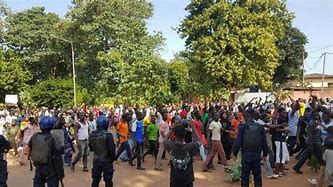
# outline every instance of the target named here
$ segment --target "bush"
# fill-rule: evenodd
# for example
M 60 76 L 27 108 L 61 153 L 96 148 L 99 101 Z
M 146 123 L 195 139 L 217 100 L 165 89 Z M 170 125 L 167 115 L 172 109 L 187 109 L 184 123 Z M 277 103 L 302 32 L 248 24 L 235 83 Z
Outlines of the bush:
M 48 80 L 42 81 L 37 84 L 32 88 L 31 93 L 31 97 L 35 104 L 39 107 L 59 108 L 64 107 L 70 107 L 74 105 L 73 98 L 73 83 L 72 79 L 53 78 Z M 84 102 L 86 103 L 90 101 L 90 99 L 87 93 L 87 90 L 79 85 L 76 86 L 77 106 Z

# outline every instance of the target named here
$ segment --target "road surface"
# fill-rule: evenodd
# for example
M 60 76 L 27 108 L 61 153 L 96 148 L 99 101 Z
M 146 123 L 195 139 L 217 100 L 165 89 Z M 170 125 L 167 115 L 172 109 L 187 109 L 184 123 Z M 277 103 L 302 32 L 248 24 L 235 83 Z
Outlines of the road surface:
M 154 162 L 152 156 L 147 156 L 144 165 L 147 169 L 144 171 L 139 171 L 125 163 L 114 163 L 115 172 L 113 180 L 115 187 L 168 187 L 169 181 L 169 168 L 167 164 L 167 160 L 163 160 L 164 171 L 157 171 L 153 170 L 154 166 Z M 201 172 L 200 169 L 202 161 L 195 159 L 194 167 L 195 175 L 195 187 L 237 187 L 241 185 L 239 183 L 233 184 L 225 182 L 228 178 L 226 173 L 224 173 L 222 166 L 215 164 L 216 170 L 206 173 Z M 307 180 L 310 177 L 317 177 L 316 173 L 312 171 L 306 166 L 303 168 L 304 174 L 300 175 L 296 174 L 292 171 L 287 171 L 288 175 L 278 179 L 270 180 L 264 178 L 265 171 L 263 171 L 263 187 L 311 187 Z M 32 186 L 32 180 L 34 172 L 29 171 L 29 165 L 27 160 L 25 166 L 19 166 L 16 158 L 12 156 L 8 156 L 8 164 L 9 174 L 8 187 L 19 187 Z M 65 174 L 66 176 L 64 180 L 65 187 L 89 187 L 91 182 L 91 174 L 82 172 L 82 167 L 81 162 L 79 162 L 74 173 L 73 174 L 67 166 L 65 168 Z M 89 160 L 89 166 L 91 169 L 91 157 Z M 291 168 L 292 164 L 288 164 L 287 167 Z M 104 182 L 101 182 L 100 186 L 104 186 Z

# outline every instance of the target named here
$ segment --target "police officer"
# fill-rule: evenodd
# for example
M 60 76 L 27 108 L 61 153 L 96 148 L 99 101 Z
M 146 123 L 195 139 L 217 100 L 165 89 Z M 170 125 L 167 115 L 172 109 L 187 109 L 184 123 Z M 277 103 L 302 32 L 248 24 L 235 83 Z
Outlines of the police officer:
M 7 187 L 8 172 L 7 169 L 7 163 L 5 159 L 5 154 L 12 148 L 9 142 L 9 141 L 6 140 L 3 135 L 0 135 L 0 187 Z
M 249 176 L 252 171 L 254 178 L 254 187 L 262 187 L 261 168 L 261 152 L 266 160 L 268 153 L 268 147 L 264 128 L 260 125 L 254 121 L 255 113 L 254 109 L 250 109 L 246 111 L 246 123 L 240 126 L 238 135 L 234 143 L 233 152 L 234 159 L 236 158 L 240 149 L 242 154 L 241 185 L 243 187 L 249 187 Z
M 64 177 L 63 163 L 61 155 L 63 152 L 63 147 L 58 139 L 53 135 L 50 132 L 54 126 L 55 122 L 56 122 L 55 118 L 50 117 L 46 116 L 39 121 L 41 132 L 34 134 L 31 138 L 29 142 L 30 153 L 30 157 L 36 167 L 33 185 L 35 187 L 40 187 L 45 186 L 46 182 L 48 187 L 59 187 L 59 179 L 62 184 L 62 180 Z
M 112 179 L 114 170 L 113 167 L 113 162 L 116 158 L 115 151 L 115 145 L 112 134 L 107 131 L 109 124 L 109 120 L 103 115 L 97 118 L 96 123 L 97 130 L 92 132 L 89 137 L 89 145 L 90 149 L 94 152 L 93 166 L 92 171 L 92 182 L 91 187 L 98 187 L 100 182 L 102 173 L 103 173 L 104 182 L 106 187 L 112 187 L 113 185 Z

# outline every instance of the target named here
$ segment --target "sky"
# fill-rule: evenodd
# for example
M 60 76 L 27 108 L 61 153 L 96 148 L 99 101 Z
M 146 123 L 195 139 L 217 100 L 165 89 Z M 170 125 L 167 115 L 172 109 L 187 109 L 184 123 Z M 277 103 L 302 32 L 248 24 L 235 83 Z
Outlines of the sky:
M 305 61 L 305 67 L 306 73 L 322 73 L 324 57 L 320 58 L 321 55 L 325 52 L 333 53 L 333 0 L 287 0 L 287 6 L 289 11 L 294 13 L 296 17 L 293 22 L 294 26 L 300 29 L 308 38 L 308 44 L 305 46 L 308 53 L 308 57 Z M 184 40 L 182 40 L 174 29 L 186 15 L 187 13 L 184 8 L 185 8 L 189 1 L 187 0 L 150 0 L 154 6 L 154 15 L 148 22 L 148 28 L 150 32 L 155 31 L 161 31 L 166 39 L 166 45 L 161 54 L 164 59 L 168 60 L 173 59 L 174 54 L 185 49 L 184 44 Z M 53 12 L 58 14 L 61 16 L 65 15 L 71 3 L 71 0 L 4 0 L 13 11 L 19 11 L 30 8 L 34 6 L 44 6 L 48 12 Z M 325 74 L 333 74 L 333 54 L 326 54 L 326 59 Z

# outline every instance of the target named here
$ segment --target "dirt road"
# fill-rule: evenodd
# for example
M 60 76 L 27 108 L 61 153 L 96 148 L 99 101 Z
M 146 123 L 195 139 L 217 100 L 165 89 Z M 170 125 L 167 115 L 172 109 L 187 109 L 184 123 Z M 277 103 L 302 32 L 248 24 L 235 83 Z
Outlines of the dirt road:
M 169 170 L 166 159 L 163 161 L 164 171 L 157 171 L 153 170 L 153 158 L 148 155 L 144 164 L 147 170 L 143 171 L 139 171 L 125 163 L 115 163 L 114 166 L 115 170 L 114 177 L 114 187 L 168 187 L 169 181 Z M 216 164 L 216 170 L 208 173 L 204 173 L 199 170 L 202 163 L 200 160 L 196 160 L 194 164 L 195 172 L 195 187 L 233 187 L 240 186 L 240 184 L 231 184 L 224 181 L 228 179 L 221 166 Z M 307 167 L 305 165 L 303 169 L 305 174 L 301 175 L 296 174 L 292 171 L 288 171 L 288 175 L 278 179 L 270 180 L 263 178 L 263 187 L 311 187 L 307 180 L 307 178 L 316 176 L 316 174 Z M 18 166 L 16 159 L 9 155 L 8 161 L 9 175 L 9 179 L 8 183 L 9 187 L 19 187 L 32 186 L 32 179 L 34 173 L 29 171 L 29 165 L 27 161 L 25 166 Z M 64 182 L 65 186 L 76 187 L 89 187 L 91 182 L 91 174 L 82 172 L 82 165 L 78 164 L 76 167 L 76 172 L 72 173 L 66 165 L 65 173 L 66 175 Z M 292 168 L 291 163 L 287 167 Z M 105 186 L 102 182 L 99 186 Z M 91 169 L 91 158 L 89 161 Z M 264 177 L 265 171 L 263 171 L 263 177 Z

